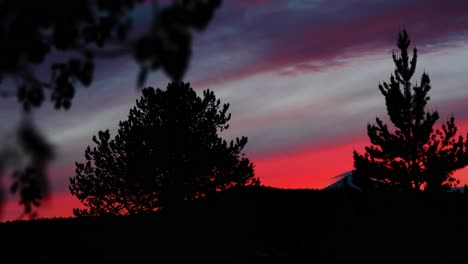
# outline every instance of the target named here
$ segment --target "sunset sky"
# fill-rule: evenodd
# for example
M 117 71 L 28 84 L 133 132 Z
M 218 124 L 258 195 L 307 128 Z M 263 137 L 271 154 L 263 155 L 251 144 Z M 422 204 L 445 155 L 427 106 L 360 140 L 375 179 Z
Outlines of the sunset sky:
M 223 103 L 230 103 L 231 120 L 229 129 L 221 134 L 227 139 L 244 135 L 249 139 L 245 152 L 255 165 L 255 172 L 264 185 L 289 188 L 322 188 L 332 183 L 332 177 L 353 169 L 352 150 L 363 151 L 363 147 L 369 144 L 366 128 L 368 122 L 373 122 L 377 116 L 387 121 L 384 98 L 377 87 L 379 82 L 387 81 L 393 71 L 392 50 L 396 49 L 396 36 L 402 27 L 406 28 L 419 54 L 415 81 L 419 81 L 422 72 L 426 71 L 431 79 L 432 87 L 428 109 L 438 111 L 441 117 L 437 127 L 453 113 L 460 131 L 465 135 L 468 131 L 468 1 L 458 0 L 301 0 L 281 1 L 269 0 L 225 0 L 206 30 L 194 36 L 193 55 L 185 78 L 200 95 L 203 89 L 213 90 Z M 113 137 L 120 120 L 125 120 L 140 93 L 135 87 L 138 68 L 132 59 L 125 57 L 115 61 L 99 61 L 91 87 L 78 89 L 70 111 L 56 111 L 50 102 L 34 113 L 37 124 L 56 147 L 57 157 L 49 168 L 52 197 L 38 210 L 41 217 L 71 216 L 73 207 L 80 207 L 80 203 L 68 190 L 69 178 L 74 176 L 75 161 L 83 162 L 85 147 L 92 144 L 91 137 L 100 130 L 110 129 Z M 0 118 L 2 125 L 0 133 L 11 134 L 21 110 L 15 99 L 2 99 Z M 22 209 L 14 199 L 8 199 L 2 220 L 15 219 Z M 165 89 L 168 79 L 162 72 L 150 74 L 146 85 Z M 137 26 L 143 27 L 150 14 L 146 8 L 136 9 Z M 456 173 L 463 184 L 468 182 L 468 170 Z

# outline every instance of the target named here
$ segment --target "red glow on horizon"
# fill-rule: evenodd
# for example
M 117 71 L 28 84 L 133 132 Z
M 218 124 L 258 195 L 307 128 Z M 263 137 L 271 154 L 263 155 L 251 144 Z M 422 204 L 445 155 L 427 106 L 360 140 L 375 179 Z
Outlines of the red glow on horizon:
M 255 172 L 257 177 L 259 177 L 263 185 L 282 188 L 307 188 L 320 189 L 332 184 L 335 180 L 331 178 L 353 169 L 353 151 L 355 150 L 362 154 L 364 153 L 364 147 L 370 145 L 369 139 L 366 137 L 330 147 L 323 146 L 306 148 L 302 150 L 287 154 L 279 154 L 275 155 L 258 157 L 252 159 L 255 166 Z M 461 181 L 459 186 L 468 185 L 468 167 L 453 172 L 453 176 Z M 466 138 L 468 130 L 468 120 L 464 120 L 456 119 L 456 123 L 459 133 Z M 442 123 L 447 120 L 442 119 L 433 127 L 440 130 Z
M 40 207 L 36 209 L 37 213 L 37 218 L 73 217 L 73 208 L 83 208 L 83 206 L 79 200 L 68 192 L 60 192 L 58 193 L 54 193 L 47 199 L 40 202 Z M 16 195 L 15 197 L 5 202 L 2 208 L 2 214 L 0 217 L 0 222 L 19 220 L 19 218 L 23 213 L 24 207 L 19 204 L 19 199 Z
M 325 187 L 333 182 L 332 177 L 353 169 L 353 150 L 361 151 L 367 142 L 367 140 L 362 139 L 330 147 L 307 148 L 287 155 L 280 154 L 253 159 L 256 174 L 260 179 L 263 185 L 284 188 L 307 188 L 320 189 Z
M 331 146 L 306 147 L 300 150 L 271 155 L 258 156 L 251 159 L 255 166 L 255 172 L 257 177 L 259 177 L 263 185 L 267 186 L 283 188 L 300 188 L 321 189 L 331 184 L 336 180 L 333 177 L 353 169 L 353 150 L 364 153 L 364 146 L 370 145 L 369 139 L 366 136 Z M 83 208 L 81 202 L 67 191 L 62 190 L 58 190 L 46 200 L 42 202 L 38 210 L 38 218 L 69 217 L 73 216 L 72 208 Z M 6 202 L 3 207 L 1 221 L 7 221 L 16 220 L 22 213 L 23 207 L 18 204 L 18 197 Z M 468 167 L 457 171 L 453 175 L 461 181 L 459 186 L 468 185 Z M 468 120 L 456 120 L 457 127 L 461 133 L 465 136 L 468 129 Z M 65 175 L 70 175 L 72 168 L 62 168 L 61 170 L 52 172 L 51 177 L 53 178 Z M 438 122 L 435 128 L 440 128 L 442 122 Z

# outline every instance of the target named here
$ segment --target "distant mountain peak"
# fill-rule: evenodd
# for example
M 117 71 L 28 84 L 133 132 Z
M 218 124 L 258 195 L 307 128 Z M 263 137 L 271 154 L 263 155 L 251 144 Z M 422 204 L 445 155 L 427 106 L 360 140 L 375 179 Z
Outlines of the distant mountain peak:
M 343 189 L 351 190 L 362 191 L 361 190 L 358 186 L 354 184 L 352 171 L 349 171 L 330 178 L 336 180 L 335 182 L 328 186 L 322 189 L 325 190 L 345 190 Z
M 335 180 L 334 183 L 333 183 L 322 189 L 323 190 L 348 190 L 361 191 L 361 188 L 357 186 L 354 182 L 353 175 L 352 171 L 348 171 L 341 174 L 332 177 L 331 179 Z M 450 190 L 449 192 L 459 192 L 464 193 L 465 191 L 465 186 L 458 186 L 460 187 L 455 187 Z

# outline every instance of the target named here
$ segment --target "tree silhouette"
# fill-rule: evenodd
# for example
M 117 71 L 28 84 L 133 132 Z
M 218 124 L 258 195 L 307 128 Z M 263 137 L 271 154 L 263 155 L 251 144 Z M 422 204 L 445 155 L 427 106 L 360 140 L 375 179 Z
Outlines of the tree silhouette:
M 367 129 L 372 146 L 365 147 L 365 154 L 361 155 L 354 151 L 354 165 L 353 178 L 363 189 L 368 190 L 376 188 L 405 191 L 419 191 L 423 190 L 434 192 L 446 191 L 458 184 L 458 180 L 452 176 L 453 172 L 467 165 L 468 157 L 467 149 L 468 141 L 461 136 L 457 136 L 457 129 L 453 116 L 442 125 L 442 129 L 432 129 L 440 115 L 437 111 L 431 112 L 426 110 L 427 102 L 431 99 L 428 95 L 431 88 L 429 76 L 426 72 L 423 73 L 419 84 L 412 85 L 410 81 L 416 70 L 417 54 L 418 49 L 414 48 L 412 59 L 409 58 L 408 49 L 411 42 L 405 29 L 398 33 L 397 45 L 400 51 L 400 56 L 393 54 L 393 60 L 395 64 L 394 74 L 391 75 L 389 83 L 385 82 L 379 85 L 379 90 L 385 98 L 388 115 L 394 126 L 394 133 L 390 132 L 388 126 L 380 119 L 376 117 L 376 124 L 368 124 Z
M 69 109 L 78 86 L 88 87 L 92 84 L 94 77 L 95 63 L 97 59 L 106 59 L 110 60 L 130 55 L 139 66 L 139 71 L 136 75 L 136 86 L 140 88 L 144 85 L 148 73 L 161 68 L 173 81 L 181 81 L 188 66 L 191 55 L 192 33 L 206 28 L 222 0 L 183 0 L 160 4 L 156 1 L 132 0 L 28 1 L 0 1 L 0 71 L 0 97 L 16 97 L 26 114 L 41 106 L 44 101 L 50 100 L 56 109 Z M 38 199 L 47 195 L 47 179 L 45 169 L 52 159 L 52 155 L 47 155 L 42 158 L 31 158 L 41 151 L 41 145 L 51 151 L 54 147 L 47 143 L 47 136 L 41 136 L 32 119 L 28 115 L 18 130 L 18 145 L 0 150 L 0 179 L 10 171 L 15 183 L 11 186 L 10 191 L 21 195 L 20 201 L 26 205 L 38 205 Z M 146 28 L 134 27 L 137 18 L 133 12 L 142 5 L 153 11 L 151 18 L 147 21 Z M 25 167 L 19 167 L 14 164 L 29 162 Z M 25 206 L 25 213 L 31 212 L 31 206 Z M 0 210 L 2 206 L 2 190 L 0 190 Z M 29 142 L 25 148 L 25 141 Z
M 143 88 L 143 95 L 130 112 L 127 120 L 119 123 L 118 132 L 114 139 L 110 138 L 109 130 L 99 132 L 97 137 L 93 135 L 93 141 L 97 146 L 92 148 L 88 146 L 85 152 L 86 163 L 76 163 L 76 176 L 70 179 L 70 191 L 88 208 L 84 210 L 74 209 L 74 214 L 79 216 L 88 215 L 123 215 L 150 212 L 165 207 L 176 207 L 186 202 L 237 186 L 259 185 L 259 179 L 254 177 L 253 164 L 245 157 L 242 151 L 247 142 L 246 136 L 228 142 L 219 137 L 218 133 L 228 128 L 231 115 L 227 113 L 230 104 L 221 105 L 211 90 L 203 90 L 203 97 L 198 97 L 195 91 L 191 88 L 189 83 L 173 82 L 168 84 L 167 90 Z

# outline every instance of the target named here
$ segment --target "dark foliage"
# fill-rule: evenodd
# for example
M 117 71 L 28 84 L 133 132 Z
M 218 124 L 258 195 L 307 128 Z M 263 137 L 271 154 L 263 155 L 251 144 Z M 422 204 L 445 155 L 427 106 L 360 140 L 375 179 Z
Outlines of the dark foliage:
M 47 97 L 46 91 L 50 92 L 49 97 L 57 109 L 70 107 L 77 82 L 87 87 L 92 83 L 95 59 L 100 57 L 111 58 L 124 55 L 132 55 L 141 67 L 137 83 L 142 86 L 148 71 L 162 68 L 173 80 L 180 81 L 186 70 L 191 53 L 191 30 L 200 30 L 204 29 L 221 3 L 221 0 L 192 0 L 176 1 L 161 8 L 140 0 L 38 1 L 21 1 L 0 1 L 0 58 L 0 79 L 11 78 L 17 82 L 16 96 L 26 109 L 40 106 Z M 132 27 L 134 18 L 131 13 L 141 3 L 155 10 L 152 20 L 148 22 L 150 29 L 138 34 Z M 49 80 L 42 80 L 34 73 L 34 66 L 41 65 L 50 57 L 51 61 Z M 55 53 L 70 54 L 67 59 L 62 56 L 51 57 Z M 5 94 L 12 94 L 5 90 Z
M 96 147 L 86 149 L 85 153 L 86 163 L 76 163 L 76 176 L 70 179 L 70 191 L 89 209 L 81 211 L 75 208 L 75 215 L 114 215 L 137 214 L 154 211 L 162 207 L 177 207 L 186 202 L 234 187 L 259 184 L 259 179 L 254 177 L 253 165 L 241 152 L 247 142 L 247 137 L 237 138 L 233 141 L 228 142 L 219 137 L 218 133 L 228 128 L 231 115 L 227 113 L 229 104 L 222 105 L 211 90 L 205 90 L 202 97 L 198 96 L 188 83 L 174 82 L 169 83 L 166 90 L 147 88 L 143 89 L 143 96 L 130 111 L 128 120 L 119 123 L 118 134 L 111 140 L 109 130 L 99 132 L 93 139 Z
M 10 139 L 9 145 L 5 145 L 0 154 L 0 177 L 7 173 L 11 173 L 12 179 L 12 183 L 9 189 L 11 194 L 19 193 L 20 198 L 20 202 L 24 207 L 24 212 L 23 216 L 34 217 L 36 212 L 32 208 L 39 206 L 41 200 L 48 196 L 48 182 L 46 178 L 47 165 L 54 158 L 54 151 L 51 145 L 32 123 L 30 119 L 24 119 L 13 138 Z M 3 201 L 2 187 L 0 184 L 0 206 Z
M 48 162 L 52 159 L 54 154 L 50 144 L 46 140 L 29 122 L 25 122 L 20 128 L 18 132 L 19 142 L 23 152 L 28 155 L 29 163 L 22 169 L 17 169 L 13 174 L 13 183 L 10 189 L 12 193 L 19 192 L 21 197 L 20 204 L 23 204 L 25 209 L 24 214 L 31 214 L 33 206 L 39 206 L 40 202 L 39 201 L 48 195 L 48 187 L 46 179 L 46 171 Z
M 380 119 L 376 117 L 376 124 L 368 124 L 367 131 L 372 145 L 365 148 L 366 152 L 363 156 L 354 151 L 354 167 L 353 176 L 357 184 L 365 190 L 377 188 L 404 191 L 418 191 L 422 190 L 434 192 L 446 191 L 460 183 L 452 175 L 455 170 L 465 167 L 468 161 L 468 141 L 461 136 L 457 136 L 457 129 L 453 116 L 442 125 L 442 129 L 432 129 L 440 115 L 437 111 L 431 112 L 426 110 L 427 102 L 431 99 L 428 95 L 431 88 L 429 76 L 426 72 L 423 73 L 419 84 L 412 85 L 411 80 L 416 70 L 417 52 L 416 47 L 410 60 L 408 51 L 410 40 L 405 29 L 399 33 L 397 45 L 400 50 L 400 56 L 393 54 L 393 60 L 396 66 L 389 83 L 385 82 L 379 85 L 379 90 L 385 98 L 388 115 L 394 126 L 393 134 L 385 123 Z
M 135 73 L 137 87 L 143 87 L 147 76 L 151 71 L 161 69 L 174 81 L 182 80 L 184 74 L 187 69 L 191 55 L 192 32 L 204 30 L 216 11 L 222 0 L 183 0 L 160 4 L 156 1 L 125 0 L 30 1 L 22 0 L 14 1 L 0 0 L 0 95 L 4 97 L 16 97 L 26 113 L 41 106 L 44 101 L 50 100 L 57 109 L 70 109 L 77 86 L 89 87 L 93 81 L 96 59 L 114 59 L 121 56 L 130 55 L 140 67 L 139 73 Z M 38 153 L 21 143 L 11 149 L 2 149 L 0 157 L 0 179 L 10 169 L 15 182 L 10 191 L 21 193 L 21 201 L 25 206 L 25 213 L 31 212 L 31 205 L 38 205 L 39 197 L 44 196 L 47 184 L 47 176 L 44 169 L 51 160 L 51 155 L 30 159 Z M 133 28 L 135 17 L 132 13 L 141 4 L 154 11 L 145 29 Z M 52 145 L 45 146 L 46 137 L 36 142 L 30 140 L 41 139 L 33 135 L 18 132 L 19 141 L 28 140 L 30 146 L 42 145 L 52 151 Z M 19 128 L 22 132 L 27 125 L 30 132 L 39 133 L 30 121 L 26 126 Z M 25 161 L 30 163 L 23 168 L 15 165 Z

